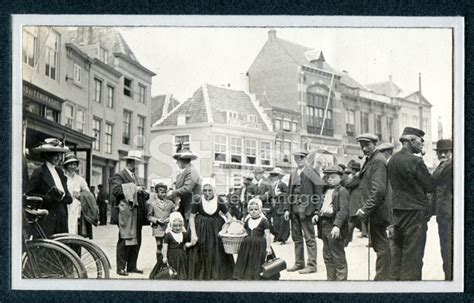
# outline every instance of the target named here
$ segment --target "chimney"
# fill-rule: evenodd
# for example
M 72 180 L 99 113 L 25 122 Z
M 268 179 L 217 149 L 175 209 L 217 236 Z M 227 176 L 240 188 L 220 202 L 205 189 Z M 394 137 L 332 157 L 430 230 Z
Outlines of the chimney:
M 274 29 L 270 29 L 268 32 L 268 39 L 271 40 L 275 40 L 276 38 L 276 30 Z
M 345 74 L 349 75 L 349 72 L 346 70 L 341 71 Z
M 392 76 L 393 75 L 390 75 L 388 76 L 390 84 L 392 84 L 393 83 Z
M 240 76 L 240 84 L 241 88 L 244 92 L 249 93 L 249 80 L 248 73 L 241 73 Z

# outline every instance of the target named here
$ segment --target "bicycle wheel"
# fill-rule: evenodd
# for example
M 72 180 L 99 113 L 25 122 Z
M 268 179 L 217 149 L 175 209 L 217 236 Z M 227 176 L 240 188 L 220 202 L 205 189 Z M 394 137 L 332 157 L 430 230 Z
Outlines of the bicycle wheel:
M 61 243 L 46 239 L 37 239 L 26 242 L 27 248 L 26 252 L 22 255 L 22 278 L 45 278 L 58 279 L 87 278 L 87 271 L 77 255 L 67 246 Z
M 90 241 L 84 238 L 78 236 L 70 235 L 58 235 L 57 238 L 54 234 L 52 238 L 56 241 L 63 243 L 67 245 L 77 253 L 85 267 L 89 278 L 104 279 L 108 279 L 110 276 L 110 262 L 105 254 L 97 245 Z

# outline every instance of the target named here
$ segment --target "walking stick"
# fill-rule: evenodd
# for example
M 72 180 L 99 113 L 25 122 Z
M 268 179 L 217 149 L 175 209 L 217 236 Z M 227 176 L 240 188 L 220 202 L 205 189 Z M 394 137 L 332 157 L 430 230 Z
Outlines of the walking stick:
M 367 224 L 368 242 L 368 281 L 370 281 L 370 253 L 371 241 L 370 224 L 370 217 L 368 217 L 367 220 Z

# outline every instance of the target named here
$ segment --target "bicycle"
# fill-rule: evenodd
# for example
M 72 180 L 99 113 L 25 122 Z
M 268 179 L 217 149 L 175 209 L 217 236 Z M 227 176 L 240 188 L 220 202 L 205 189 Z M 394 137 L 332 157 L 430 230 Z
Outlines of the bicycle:
M 27 207 L 24 210 L 24 217 L 29 227 L 39 227 L 40 234 L 40 238 L 35 239 L 32 234 L 28 234 L 26 230 L 23 230 L 23 241 L 24 247 L 22 255 L 22 278 L 51 278 L 55 279 L 68 278 L 87 278 L 87 272 L 79 257 L 71 248 L 64 244 L 53 240 L 47 239 L 36 221 L 48 215 L 48 211 L 44 209 L 38 209 Z M 26 202 L 40 202 L 43 198 L 35 197 L 25 197 Z
M 80 236 L 73 234 L 62 233 L 60 234 L 55 234 L 51 236 L 52 240 L 59 242 L 66 245 L 76 253 L 86 270 L 88 278 L 107 279 L 111 276 L 110 275 L 111 264 L 106 255 L 100 247 L 99 247 L 91 241 Z M 37 234 L 42 238 L 46 238 L 40 226 L 35 222 L 33 227 Z

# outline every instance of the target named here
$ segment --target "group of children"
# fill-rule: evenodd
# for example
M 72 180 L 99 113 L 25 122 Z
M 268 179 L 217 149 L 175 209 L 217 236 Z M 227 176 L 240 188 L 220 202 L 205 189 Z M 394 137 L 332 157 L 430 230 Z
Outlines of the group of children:
M 341 183 L 344 172 L 340 166 L 333 166 L 324 170 L 327 187 L 320 210 L 313 217 L 313 223 L 318 225 L 318 236 L 323 240 L 323 257 L 326 267 L 328 280 L 347 280 L 347 265 L 344 239 L 348 237 L 349 230 L 348 226 L 349 212 L 349 192 Z M 186 251 L 197 243 L 192 241 L 190 235 L 184 228 L 185 223 L 181 214 L 175 211 L 175 206 L 173 202 L 166 199 L 167 186 L 163 184 L 157 184 L 155 187 L 156 197 L 148 202 L 148 220 L 152 223 L 153 235 L 156 239 L 156 255 L 158 263 L 167 264 L 174 268 L 178 274 L 178 279 L 190 279 L 188 272 L 189 264 Z M 233 279 L 242 280 L 256 280 L 260 279 L 261 268 L 267 257 L 272 254 L 270 242 L 270 223 L 262 211 L 262 202 L 257 198 L 253 198 L 247 205 L 247 215 L 243 220 L 247 235 L 240 247 L 234 268 Z
M 177 271 L 178 279 L 184 280 L 192 278 L 189 273 L 190 262 L 187 259 L 187 255 L 190 250 L 196 243 L 191 241 L 191 237 L 184 227 L 184 221 L 181 213 L 175 211 L 175 206 L 173 202 L 166 199 L 167 186 L 160 183 L 155 186 L 155 198 L 149 201 L 147 217 L 151 224 L 152 228 L 152 233 L 156 240 L 156 256 L 159 266 L 169 265 Z M 244 280 L 253 280 L 260 279 L 261 267 L 264 263 L 268 255 L 272 253 L 270 242 L 270 224 L 268 220 L 264 215 L 262 211 L 262 204 L 258 197 L 249 201 L 248 206 L 248 214 L 243 220 L 247 235 L 240 247 L 233 273 L 233 279 Z

